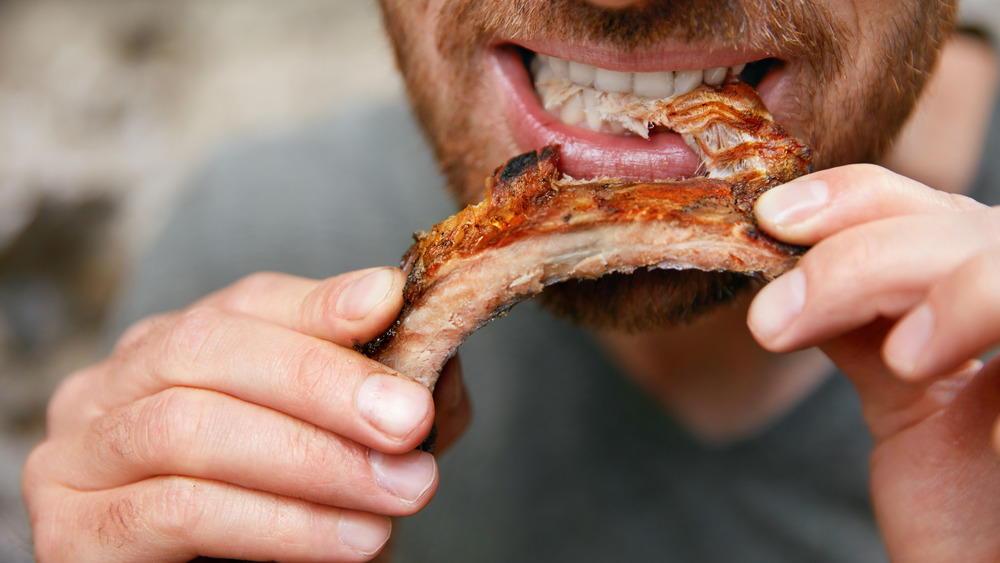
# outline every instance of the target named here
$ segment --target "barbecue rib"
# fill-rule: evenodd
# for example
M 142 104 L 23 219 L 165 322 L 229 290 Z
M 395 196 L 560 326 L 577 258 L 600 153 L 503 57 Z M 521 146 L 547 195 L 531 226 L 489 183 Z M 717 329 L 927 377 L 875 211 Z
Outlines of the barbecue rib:
M 417 233 L 416 242 L 403 257 L 403 269 L 407 274 L 403 310 L 392 328 L 362 349 L 368 356 L 433 389 L 442 366 L 469 335 L 522 300 L 538 293 L 547 285 L 574 278 L 594 278 L 613 272 L 630 272 L 642 267 L 736 272 L 769 280 L 793 266 L 802 250 L 776 241 L 757 229 L 750 212 L 759 193 L 810 171 L 812 152 L 775 125 L 753 88 L 733 80 L 721 87 L 704 87 L 669 101 L 645 100 L 622 94 L 605 101 L 610 110 L 675 130 L 702 158 L 707 176 L 670 182 L 628 183 L 605 180 L 583 182 L 558 178 L 558 147 L 549 147 L 513 158 L 487 181 L 486 199 L 435 225 L 430 233 Z

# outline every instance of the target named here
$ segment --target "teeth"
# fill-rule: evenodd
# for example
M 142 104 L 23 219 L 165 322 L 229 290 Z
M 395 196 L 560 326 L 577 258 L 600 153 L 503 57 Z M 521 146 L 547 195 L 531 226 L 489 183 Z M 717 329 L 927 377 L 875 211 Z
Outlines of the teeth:
M 596 68 L 595 73 L 593 86 L 597 90 L 608 92 L 617 92 L 626 93 L 631 92 L 633 88 L 632 83 L 633 77 L 632 73 L 614 71 Z
M 566 78 L 569 74 L 569 61 L 565 59 L 561 59 L 554 57 L 547 57 L 549 65 L 557 76 L 561 78 Z
M 558 115 L 563 122 L 575 126 L 585 126 L 594 131 L 610 132 L 614 134 L 635 134 L 648 136 L 645 130 L 602 114 L 599 96 L 603 93 L 632 94 L 641 98 L 664 99 L 690 92 L 704 84 L 715 86 L 721 85 L 729 75 L 736 76 L 742 72 L 746 65 L 742 64 L 731 67 L 717 67 L 706 69 L 647 72 L 624 72 L 602 69 L 581 63 L 538 53 L 532 60 L 531 69 L 536 88 L 546 110 Z
M 592 86 L 597 71 L 596 67 L 587 65 L 573 61 L 569 61 L 568 66 L 568 77 L 571 82 L 580 86 Z
M 664 72 L 634 73 L 633 86 L 633 93 L 638 96 L 653 98 L 667 98 L 674 95 L 674 73 L 670 71 L 662 71 Z
M 562 106 L 560 113 L 561 120 L 565 123 L 573 125 L 577 125 L 586 119 L 586 116 L 582 94 L 578 93 L 569 98 Z
M 589 128 L 594 131 L 600 131 L 602 127 L 603 123 L 602 115 L 598 108 L 599 103 L 597 90 L 587 88 L 582 91 L 582 99 L 585 109 L 586 119 L 586 123 Z
M 706 69 L 703 75 L 703 79 L 706 84 L 716 86 L 721 85 L 727 75 L 728 69 L 727 67 L 715 67 L 717 68 Z
M 675 71 L 675 95 L 682 95 L 692 91 L 702 84 L 703 78 L 703 72 L 700 70 Z

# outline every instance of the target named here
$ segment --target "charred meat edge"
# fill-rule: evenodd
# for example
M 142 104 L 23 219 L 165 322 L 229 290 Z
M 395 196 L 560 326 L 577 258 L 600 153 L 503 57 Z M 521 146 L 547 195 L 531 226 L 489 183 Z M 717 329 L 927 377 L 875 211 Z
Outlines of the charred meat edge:
M 517 156 L 500 168 L 487 180 L 486 198 L 433 227 L 430 233 L 417 233 L 415 242 L 402 259 L 407 277 L 402 311 L 391 329 L 360 349 L 368 356 L 433 390 L 442 367 L 467 337 L 521 301 L 541 292 L 548 285 L 571 279 L 593 279 L 612 272 L 631 272 L 639 268 L 695 269 L 741 273 L 768 281 L 794 266 L 804 249 L 778 242 L 759 230 L 751 215 L 753 202 L 763 191 L 811 171 L 812 151 L 777 127 L 753 88 L 733 80 L 720 87 L 703 87 L 668 101 L 640 101 L 645 106 L 628 108 L 630 100 L 623 98 L 617 111 L 632 111 L 679 133 L 702 158 L 706 176 L 670 182 L 630 183 L 607 180 L 583 182 L 559 178 L 557 146 Z

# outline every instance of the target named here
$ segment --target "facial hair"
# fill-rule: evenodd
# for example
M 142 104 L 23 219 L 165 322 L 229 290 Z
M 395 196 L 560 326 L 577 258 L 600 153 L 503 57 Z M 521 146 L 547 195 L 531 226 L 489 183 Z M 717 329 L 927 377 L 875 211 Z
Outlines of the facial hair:
M 681 41 L 718 50 L 737 49 L 781 54 L 801 65 L 790 88 L 797 93 L 794 105 L 778 117 L 783 127 L 815 149 L 817 169 L 857 162 L 874 162 L 886 148 L 910 112 L 941 45 L 954 26 L 954 0 L 900 1 L 879 43 L 882 52 L 862 76 L 850 47 L 855 41 L 853 28 L 816 1 L 654 0 L 621 10 L 602 9 L 580 0 L 512 0 L 506 1 L 444 0 L 433 17 L 435 24 L 430 30 L 411 26 L 405 10 L 428 9 L 427 4 L 406 0 L 382 0 L 383 14 L 415 112 L 430 141 L 453 194 L 463 205 L 481 200 L 485 179 L 495 167 L 521 151 L 510 138 L 496 133 L 507 129 L 501 106 L 482 79 L 482 51 L 493 37 L 527 40 L 542 38 L 561 42 L 591 44 L 625 54 L 646 51 L 665 41 Z M 754 285 L 741 277 L 700 272 L 642 271 L 589 282 L 569 282 L 548 288 L 541 299 L 555 311 L 585 325 L 642 330 L 688 321 Z M 435 67 L 420 46 L 429 31 L 433 31 L 433 54 L 440 64 Z

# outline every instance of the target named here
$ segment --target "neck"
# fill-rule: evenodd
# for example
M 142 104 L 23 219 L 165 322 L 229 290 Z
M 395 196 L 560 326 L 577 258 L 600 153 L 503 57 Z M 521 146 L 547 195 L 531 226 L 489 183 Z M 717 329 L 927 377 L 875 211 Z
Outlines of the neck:
M 736 305 L 724 308 L 687 326 L 658 331 L 633 334 L 610 332 L 599 334 L 599 339 L 632 380 L 669 410 L 691 434 L 706 442 L 723 443 L 746 437 L 760 431 L 800 401 L 830 373 L 830 364 L 815 350 L 783 355 L 769 353 L 756 344 L 745 325 L 748 297 Z

